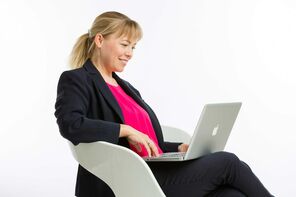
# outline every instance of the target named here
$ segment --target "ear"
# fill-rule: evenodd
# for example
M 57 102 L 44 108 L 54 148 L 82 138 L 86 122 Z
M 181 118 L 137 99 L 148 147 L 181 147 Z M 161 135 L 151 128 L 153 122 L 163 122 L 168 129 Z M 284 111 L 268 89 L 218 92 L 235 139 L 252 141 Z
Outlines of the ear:
M 104 38 L 102 34 L 98 33 L 98 35 L 97 33 L 94 39 L 94 41 L 97 47 L 100 48 L 101 48 L 101 47 L 103 43 Z

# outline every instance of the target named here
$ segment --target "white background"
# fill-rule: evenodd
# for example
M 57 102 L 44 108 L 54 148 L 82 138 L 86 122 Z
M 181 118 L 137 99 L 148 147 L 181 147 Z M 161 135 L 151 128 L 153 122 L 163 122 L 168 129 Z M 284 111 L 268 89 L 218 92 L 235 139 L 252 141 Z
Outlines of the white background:
M 276 196 L 293 196 L 296 172 L 295 118 L 296 114 L 295 74 L 296 58 L 296 3 L 292 0 L 256 0 L 242 1 L 234 0 L 148 1 L 127 0 L 123 1 L 67 0 L 0 0 L 0 37 L 1 73 L 0 80 L 1 98 L 0 107 L 1 111 L 0 138 L 0 196 L 7 197 L 29 196 L 60 197 L 73 196 L 76 176 L 77 165 L 70 153 L 66 140 L 61 137 L 55 122 L 54 109 L 57 82 L 61 72 L 68 69 L 67 62 L 68 56 L 76 38 L 87 31 L 96 16 L 104 11 L 115 10 L 126 14 L 140 23 L 144 31 L 144 37 L 138 44 L 133 59 L 121 76 L 132 83 L 156 112 L 161 123 L 178 127 L 192 133 L 204 103 L 242 101 L 243 105 L 226 149 L 237 154 L 241 159 L 247 162 L 269 190 Z

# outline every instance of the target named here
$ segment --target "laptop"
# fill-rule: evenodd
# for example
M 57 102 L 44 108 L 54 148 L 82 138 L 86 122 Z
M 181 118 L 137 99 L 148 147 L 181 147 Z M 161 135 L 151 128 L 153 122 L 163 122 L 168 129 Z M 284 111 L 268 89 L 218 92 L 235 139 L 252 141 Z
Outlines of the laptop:
M 238 102 L 236 103 L 229 103 L 207 104 L 205 105 L 201 114 L 193 135 L 190 141 L 189 147 L 186 153 L 184 152 L 176 152 L 164 153 L 158 157 L 142 157 L 146 161 L 160 162 L 165 161 L 183 161 L 195 159 L 208 154 L 224 150 L 227 141 L 242 104 L 243 103 Z

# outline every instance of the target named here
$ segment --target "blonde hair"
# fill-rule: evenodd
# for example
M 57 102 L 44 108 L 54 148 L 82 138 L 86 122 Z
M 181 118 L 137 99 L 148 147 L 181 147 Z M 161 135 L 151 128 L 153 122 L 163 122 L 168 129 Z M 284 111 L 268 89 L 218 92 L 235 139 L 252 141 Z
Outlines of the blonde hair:
M 98 16 L 97 16 L 88 32 L 79 37 L 74 46 L 70 55 L 69 64 L 72 69 L 83 67 L 82 66 L 88 58 L 93 58 L 96 47 L 94 40 L 95 36 L 99 33 L 106 37 L 112 34 L 116 34 L 118 37 L 125 36 L 129 39 L 134 40 L 139 40 L 142 36 L 142 32 L 141 28 L 137 22 L 131 19 L 125 15 L 114 11 L 109 11 L 111 12 L 106 12 Z

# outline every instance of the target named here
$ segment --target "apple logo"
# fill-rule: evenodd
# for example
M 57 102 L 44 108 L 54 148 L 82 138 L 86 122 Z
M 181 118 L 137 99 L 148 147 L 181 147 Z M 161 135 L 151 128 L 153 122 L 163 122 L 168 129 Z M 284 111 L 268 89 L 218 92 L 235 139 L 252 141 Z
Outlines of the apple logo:
M 218 132 L 219 126 L 219 124 L 213 129 L 212 136 L 216 136 Z

